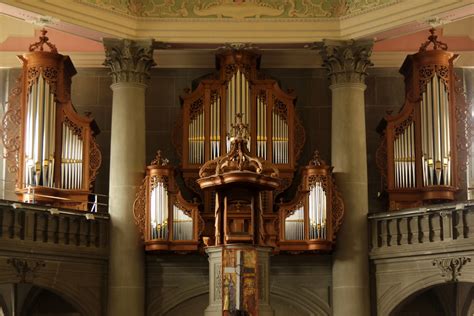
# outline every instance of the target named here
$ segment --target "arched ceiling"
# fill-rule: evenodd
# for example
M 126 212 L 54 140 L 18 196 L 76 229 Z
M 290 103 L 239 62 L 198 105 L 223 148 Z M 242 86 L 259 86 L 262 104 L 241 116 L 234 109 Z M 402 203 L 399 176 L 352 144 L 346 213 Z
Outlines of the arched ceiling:
M 0 0 L 0 67 L 10 66 L 14 58 L 6 52 L 21 52 L 38 36 L 34 34 L 41 26 L 25 25 L 24 21 L 46 25 L 50 31 L 50 37 L 62 51 L 81 61 L 76 66 L 100 66 L 103 59 L 102 37 L 130 38 L 134 39 L 153 38 L 161 50 L 157 62 L 159 66 L 172 67 L 207 67 L 213 64 L 213 50 L 225 43 L 248 42 L 264 50 L 264 66 L 277 67 L 283 63 L 288 67 L 318 67 L 321 63 L 316 53 L 306 49 L 312 43 L 327 39 L 375 38 L 373 61 L 378 66 L 399 66 L 407 53 L 413 53 L 425 39 L 430 23 L 443 24 L 441 34 L 452 50 L 463 52 L 460 66 L 474 66 L 474 4 L 470 1 L 446 0 L 441 1 L 413 0 L 68 0 Z

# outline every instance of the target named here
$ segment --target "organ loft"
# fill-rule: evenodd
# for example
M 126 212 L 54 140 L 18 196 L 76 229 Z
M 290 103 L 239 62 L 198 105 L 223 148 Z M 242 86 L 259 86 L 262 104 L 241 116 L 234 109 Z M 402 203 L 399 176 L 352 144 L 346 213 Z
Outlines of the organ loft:
M 18 54 L 18 68 L 3 68 L 12 43 L 0 38 L 0 110 L 4 109 L 1 131 L 3 155 L 0 209 L 0 315 L 236 316 L 384 315 L 472 315 L 474 311 L 474 205 L 472 201 L 473 157 L 473 101 L 472 36 L 460 36 L 472 23 L 472 5 L 457 1 L 436 2 L 384 1 L 198 1 L 71 1 L 2 1 L 0 26 L 12 16 L 25 20 L 39 7 L 53 17 L 64 10 L 62 17 L 45 28 L 31 27 L 34 35 L 25 47 L 25 28 L 14 20 L 5 25 L 27 52 Z M 430 21 L 447 23 L 428 30 L 427 12 L 440 15 Z M 449 29 L 448 16 L 457 26 Z

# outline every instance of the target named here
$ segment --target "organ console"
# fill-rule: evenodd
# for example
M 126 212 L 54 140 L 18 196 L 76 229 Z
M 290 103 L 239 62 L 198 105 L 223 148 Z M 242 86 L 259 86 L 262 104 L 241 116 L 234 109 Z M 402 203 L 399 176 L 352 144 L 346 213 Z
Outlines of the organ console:
M 422 44 L 418 53 L 407 56 L 400 70 L 405 77 L 406 101 L 398 114 L 386 116 L 382 122 L 379 129 L 383 135 L 381 144 L 377 152 L 377 161 L 382 174 L 386 181 L 390 209 L 398 209 L 419 206 L 438 200 L 442 201 L 453 200 L 458 189 L 458 166 L 460 166 L 457 149 L 462 147 L 461 143 L 466 142 L 463 124 L 457 120 L 458 111 L 456 103 L 463 98 L 456 87 L 453 62 L 459 56 L 448 51 L 445 43 L 439 42 L 433 28 L 427 42 Z M 431 44 L 433 49 L 428 49 Z
M 49 42 L 46 29 L 42 31 L 39 42 L 30 45 L 29 52 L 19 57 L 23 64 L 22 73 L 18 85 L 9 96 L 9 106 L 3 119 L 3 138 L 9 170 L 17 173 L 16 182 L 16 193 L 23 202 L 39 202 L 59 206 L 87 210 L 89 190 L 91 189 L 101 163 L 101 154 L 95 139 L 99 129 L 91 117 L 78 115 L 73 106 L 70 99 L 71 77 L 75 75 L 76 71 L 69 57 L 59 54 L 55 46 Z
M 198 204 L 187 202 L 182 196 L 175 182 L 174 169 L 169 163 L 169 161 L 161 156 L 161 151 L 158 151 L 156 157 L 147 168 L 145 177 L 142 185 L 139 190 L 133 207 L 134 217 L 145 242 L 145 249 L 148 251 L 192 251 L 198 249 L 199 241 L 203 226 L 203 223 L 198 211 Z
M 335 185 L 332 173 L 332 167 L 328 166 L 319 156 L 318 151 L 315 151 L 313 158 L 303 169 L 301 183 L 294 199 L 287 203 L 278 203 L 278 210 L 280 217 L 280 230 L 279 247 L 280 251 L 298 252 L 303 251 L 321 251 L 326 252 L 332 250 L 335 240 L 336 234 L 341 224 L 344 213 L 344 207 L 342 199 Z

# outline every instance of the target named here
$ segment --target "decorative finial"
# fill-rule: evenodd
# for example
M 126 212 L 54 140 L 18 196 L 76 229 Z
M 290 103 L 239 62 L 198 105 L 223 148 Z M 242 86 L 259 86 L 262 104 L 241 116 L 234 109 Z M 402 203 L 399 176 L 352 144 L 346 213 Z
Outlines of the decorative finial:
M 39 37 L 39 41 L 34 43 L 29 46 L 29 51 L 31 52 L 36 50 L 41 52 L 44 51 L 43 45 L 47 45 L 52 53 L 58 53 L 56 46 L 49 42 L 49 38 L 46 35 L 48 31 L 44 28 L 41 31 L 41 36 Z
M 169 160 L 163 157 L 162 158 L 162 154 L 161 150 L 158 150 L 155 158 L 151 163 L 151 165 L 162 166 L 167 166 L 169 162 Z
M 443 50 L 447 50 L 448 47 L 447 44 L 437 40 L 438 36 L 435 34 L 436 30 L 435 28 L 432 28 L 428 31 L 432 34 L 428 37 L 428 41 L 424 42 L 420 47 L 419 52 L 425 52 L 430 44 L 433 44 L 433 50 L 441 49 Z
M 315 166 L 319 166 L 324 165 L 326 164 L 324 160 L 321 159 L 320 155 L 318 150 L 315 150 L 312 158 L 309 163 L 309 165 Z

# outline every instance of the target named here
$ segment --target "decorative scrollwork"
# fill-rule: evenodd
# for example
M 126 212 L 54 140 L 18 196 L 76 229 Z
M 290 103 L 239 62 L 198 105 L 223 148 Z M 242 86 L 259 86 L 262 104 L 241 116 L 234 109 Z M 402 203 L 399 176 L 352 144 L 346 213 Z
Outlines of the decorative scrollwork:
M 427 50 L 428 46 L 431 44 L 433 44 L 433 50 L 441 49 L 443 50 L 447 50 L 448 48 L 447 44 L 437 40 L 438 36 L 435 33 L 436 29 L 435 28 L 431 28 L 430 31 L 431 35 L 429 36 L 427 41 L 421 44 L 419 51 L 419 52 L 423 52 Z
M 39 37 L 39 41 L 32 44 L 30 44 L 29 49 L 30 52 L 35 51 L 44 51 L 44 46 L 45 44 L 49 48 L 52 53 L 58 53 L 57 49 L 55 45 L 49 42 L 49 38 L 46 36 L 47 32 L 47 31 L 44 27 L 41 31 L 41 36 Z
M 456 108 L 455 112 L 457 129 L 456 142 L 457 158 L 459 162 L 458 165 L 459 170 L 458 177 L 466 170 L 468 161 L 471 154 L 471 148 L 474 138 L 474 124 L 472 116 L 470 113 L 470 105 L 468 102 L 461 80 L 455 76 L 455 82 L 454 87 L 456 94 Z
M 89 187 L 92 188 L 92 186 L 97 177 L 98 171 L 102 163 L 102 152 L 101 154 L 100 148 L 94 136 L 90 135 L 90 142 L 89 163 Z
M 308 188 L 310 189 L 316 185 L 316 183 L 320 183 L 324 191 L 327 192 L 328 183 L 328 179 L 327 176 L 323 175 L 310 175 L 308 178 Z
M 73 134 L 77 136 L 81 139 L 83 139 L 83 128 L 74 123 L 69 117 L 65 116 L 64 119 L 63 123 L 70 129 Z
M 441 65 L 426 65 L 419 68 L 419 73 L 420 97 L 426 91 L 426 87 L 428 83 L 435 74 L 443 81 L 447 89 L 449 90 L 449 70 L 447 66 Z
M 299 158 L 302 152 L 306 139 L 306 135 L 305 130 L 302 123 L 300 119 L 297 115 L 294 115 L 294 126 L 295 130 L 294 131 L 295 135 L 294 142 L 294 150 L 295 160 L 296 162 Z
M 16 277 L 18 278 L 20 283 L 31 282 L 36 276 L 36 272 L 41 268 L 46 266 L 45 262 L 41 260 L 33 260 L 22 258 L 7 258 L 7 264 L 11 265 L 14 269 L 16 273 Z
M 441 276 L 445 278 L 447 282 L 457 282 L 460 275 L 461 277 L 461 271 L 464 265 L 471 261 L 470 257 L 461 256 L 463 257 L 452 257 L 436 259 L 432 262 L 433 266 L 437 266 L 441 271 Z
M 288 118 L 288 109 L 286 104 L 282 101 L 281 100 L 274 97 L 274 106 L 273 110 L 280 118 L 286 122 L 287 122 Z
M 339 230 L 341 225 L 342 225 L 344 214 L 344 205 L 342 197 L 335 183 L 335 180 L 336 179 L 332 178 L 333 185 L 332 204 L 332 218 L 333 234 L 332 238 L 334 242 L 336 239 L 336 235 Z
M 2 120 L 2 126 L 0 131 L 2 136 L 2 140 L 4 147 L 4 158 L 6 159 L 8 171 L 12 173 L 18 172 L 19 166 L 19 157 L 21 142 L 21 96 L 22 92 L 21 85 L 21 78 L 18 78 L 15 88 L 12 89 L 8 98 L 8 106 L 6 111 Z
M 135 223 L 139 231 L 141 239 L 144 240 L 145 225 L 146 217 L 146 190 L 148 179 L 148 177 L 144 177 L 143 181 L 137 191 L 135 200 L 133 204 L 133 214 Z
M 203 108 L 204 101 L 203 103 L 203 98 L 200 98 L 191 103 L 189 110 L 189 113 L 190 121 L 194 120 L 196 117 L 202 113 L 203 113 L 204 106 Z
M 157 176 L 159 175 L 155 175 L 151 177 L 150 181 L 150 185 L 149 190 L 150 192 L 157 187 L 159 183 L 162 183 L 165 188 L 168 189 L 168 177 L 163 175 Z
M 404 132 L 413 122 L 413 117 L 414 113 L 412 110 L 412 112 L 406 119 L 396 126 L 395 127 L 394 132 L 395 130 L 395 139 L 399 136 L 404 133 Z

